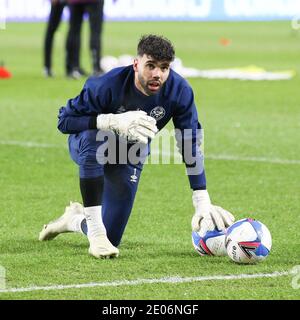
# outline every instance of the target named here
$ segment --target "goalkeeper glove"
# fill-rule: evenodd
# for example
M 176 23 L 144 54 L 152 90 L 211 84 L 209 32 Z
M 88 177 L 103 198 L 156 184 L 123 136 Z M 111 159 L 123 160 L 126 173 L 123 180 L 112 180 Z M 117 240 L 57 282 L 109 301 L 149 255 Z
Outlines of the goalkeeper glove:
M 192 230 L 199 232 L 200 236 L 204 236 L 207 231 L 211 231 L 215 229 L 222 230 L 226 229 L 229 226 L 235 221 L 234 216 L 229 212 L 218 206 L 215 206 L 211 204 L 210 198 L 207 190 L 197 190 L 193 192 L 193 196 L 192 198 L 195 209 L 195 213 L 192 219 Z
M 112 131 L 125 138 L 132 142 L 140 142 L 146 144 L 148 143 L 148 138 L 153 139 L 158 131 L 156 124 L 156 120 L 148 115 L 143 111 L 130 111 L 120 114 L 102 114 L 97 117 L 97 129 L 105 131 Z

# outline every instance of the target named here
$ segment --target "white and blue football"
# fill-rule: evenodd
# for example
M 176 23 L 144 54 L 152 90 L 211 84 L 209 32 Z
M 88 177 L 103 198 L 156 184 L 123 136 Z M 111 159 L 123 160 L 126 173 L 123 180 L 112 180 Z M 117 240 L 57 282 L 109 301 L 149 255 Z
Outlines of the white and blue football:
M 216 229 L 212 231 L 208 231 L 203 237 L 200 236 L 198 232 L 192 232 L 192 242 L 195 249 L 201 256 L 209 255 L 212 256 L 226 256 L 227 254 L 225 246 L 225 231 L 220 231 Z
M 272 244 L 272 240 L 270 232 L 266 226 L 259 221 L 250 218 L 246 218 L 238 221 L 233 224 L 227 229 L 225 239 L 225 245 L 227 252 L 228 256 L 235 262 L 239 263 L 246 264 L 256 263 L 264 260 L 269 255 L 271 248 Z

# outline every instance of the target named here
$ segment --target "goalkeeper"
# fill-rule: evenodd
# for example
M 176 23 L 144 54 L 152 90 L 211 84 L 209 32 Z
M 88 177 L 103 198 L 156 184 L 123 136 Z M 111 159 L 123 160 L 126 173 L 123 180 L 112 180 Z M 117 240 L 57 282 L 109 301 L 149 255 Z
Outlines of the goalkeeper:
M 172 119 L 174 126 L 179 133 L 178 140 L 183 159 L 186 165 L 190 185 L 193 192 L 192 199 L 195 210 L 192 220 L 192 229 L 203 234 L 215 228 L 224 229 L 233 223 L 234 217 L 224 209 L 212 205 L 206 186 L 206 180 L 202 157 L 199 147 L 199 131 L 200 127 L 192 89 L 186 80 L 169 68 L 176 55 L 171 41 L 163 37 L 154 35 L 145 35 L 140 39 L 137 49 L 137 56 L 132 65 L 115 69 L 102 76 L 88 79 L 81 92 L 76 98 L 69 100 L 66 106 L 60 109 L 58 127 L 61 132 L 69 135 L 69 151 L 71 157 L 79 167 L 79 181 L 83 204 L 71 203 L 61 218 L 44 226 L 39 236 L 39 241 L 50 240 L 63 232 L 81 232 L 87 235 L 89 243 L 89 253 L 96 258 L 119 256 L 118 246 L 120 242 L 132 209 L 143 166 L 143 159 L 134 163 L 129 159 L 126 164 L 118 162 L 114 163 L 106 163 L 99 161 L 99 151 L 107 142 L 112 149 L 114 144 L 110 139 L 103 141 L 97 134 L 110 132 L 120 145 L 126 138 L 127 146 L 140 145 L 148 149 L 149 143 L 162 128 Z M 186 136 L 185 131 L 190 132 Z

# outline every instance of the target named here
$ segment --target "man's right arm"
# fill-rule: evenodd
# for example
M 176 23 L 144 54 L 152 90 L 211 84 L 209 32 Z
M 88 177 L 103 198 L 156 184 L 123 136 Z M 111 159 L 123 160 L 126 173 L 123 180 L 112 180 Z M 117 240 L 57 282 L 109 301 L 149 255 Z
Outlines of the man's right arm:
M 58 117 L 59 119 L 58 124 L 58 128 L 62 133 L 67 134 L 72 134 L 81 132 L 87 130 L 92 129 L 96 129 L 96 126 L 97 116 L 89 115 L 76 116 L 71 114 L 69 111 L 70 107 L 69 108 L 68 104 L 73 103 L 69 101 L 66 107 L 64 107 L 60 108 Z
M 96 129 L 104 131 L 111 131 L 133 142 L 148 143 L 148 139 L 153 139 L 158 130 L 157 128 L 155 119 L 149 116 L 143 111 L 130 111 L 120 114 L 109 113 L 109 107 L 111 104 L 111 93 L 110 89 L 96 86 L 94 80 L 88 80 L 79 96 L 73 99 L 69 100 L 66 106 L 60 109 L 59 114 L 58 128 L 62 133 L 69 134 L 73 134 L 92 129 Z
M 62 133 L 67 134 L 72 134 L 81 132 L 87 130 L 92 129 L 96 129 L 97 116 L 103 112 L 104 106 L 109 104 L 109 101 L 105 101 L 107 96 L 109 92 L 106 90 L 101 94 L 101 90 L 98 88 L 96 89 L 93 80 L 88 80 L 85 85 L 80 94 L 75 98 L 68 101 L 65 107 L 60 108 L 58 118 L 58 128 Z M 96 96 L 95 92 L 98 91 L 101 95 Z

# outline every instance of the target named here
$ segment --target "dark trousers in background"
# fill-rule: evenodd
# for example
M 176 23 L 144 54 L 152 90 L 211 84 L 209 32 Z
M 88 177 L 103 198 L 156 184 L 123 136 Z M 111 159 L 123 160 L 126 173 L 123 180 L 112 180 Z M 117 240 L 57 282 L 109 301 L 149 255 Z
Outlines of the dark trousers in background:
M 67 4 L 64 2 L 58 2 L 54 4 L 52 2 L 51 7 L 51 9 L 48 21 L 48 23 L 45 36 L 44 49 L 44 66 L 50 70 L 51 70 L 52 66 L 52 52 L 54 35 L 60 24 L 64 8 Z
M 80 68 L 80 48 L 81 30 L 84 14 L 87 13 L 89 17 L 90 33 L 90 41 L 89 45 L 91 54 L 93 73 L 101 71 L 100 65 L 101 51 L 101 38 L 103 19 L 103 14 L 104 0 L 100 0 L 93 3 L 85 3 L 70 4 L 70 28 L 68 33 L 67 44 L 67 61 L 70 61 L 70 71 L 75 69 L 75 70 Z

